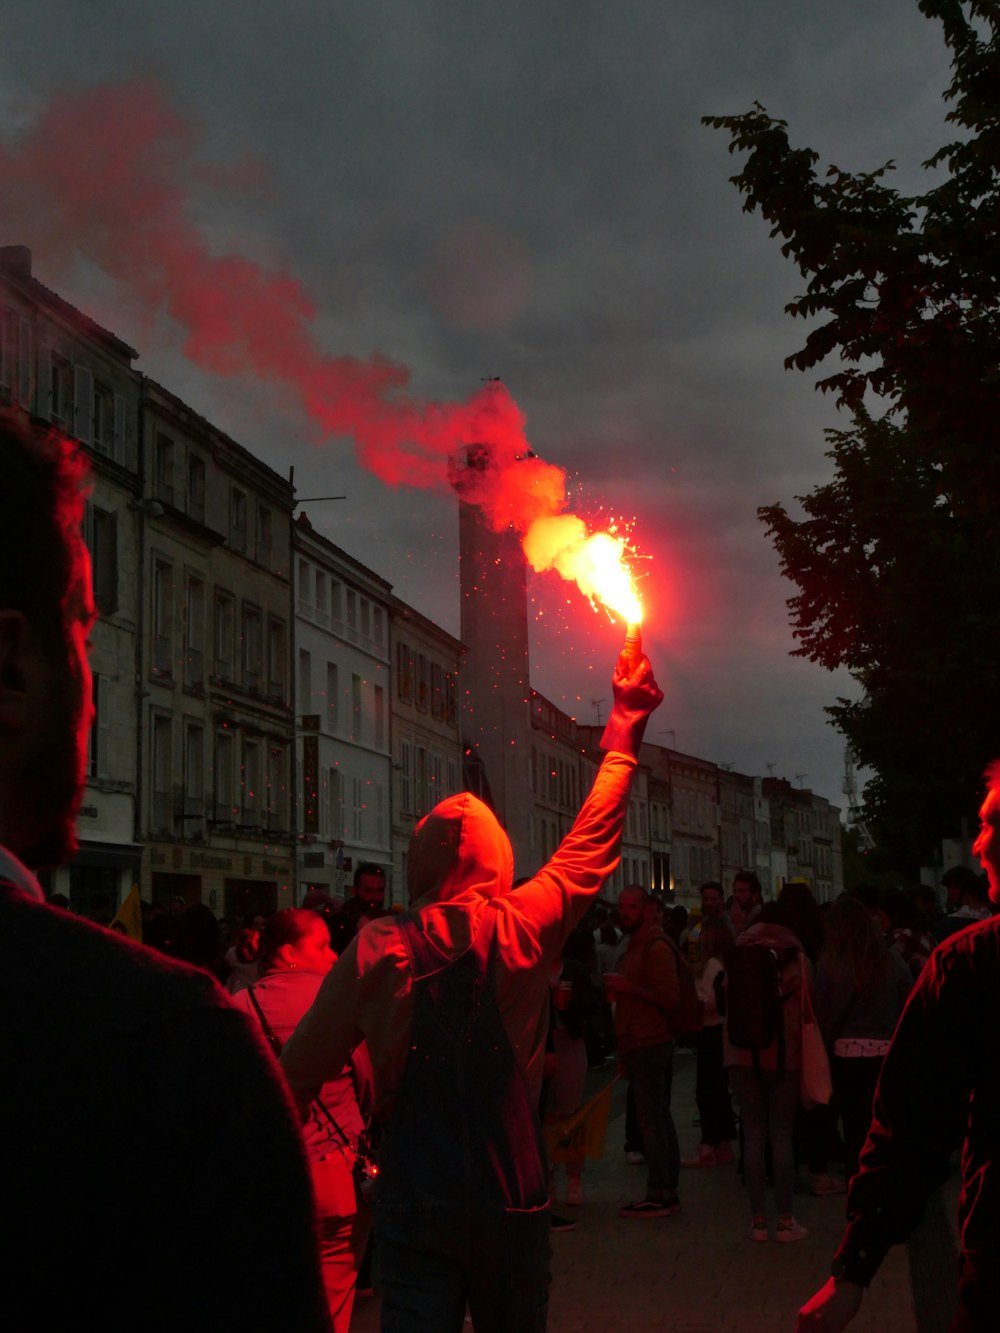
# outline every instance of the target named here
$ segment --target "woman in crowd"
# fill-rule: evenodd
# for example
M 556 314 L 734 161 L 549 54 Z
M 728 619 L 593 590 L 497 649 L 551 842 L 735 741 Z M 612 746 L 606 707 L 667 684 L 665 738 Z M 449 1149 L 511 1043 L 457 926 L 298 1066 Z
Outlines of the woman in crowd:
M 254 918 L 246 918 L 242 928 L 237 932 L 234 940 L 225 954 L 225 961 L 229 968 L 229 974 L 226 985 L 231 994 L 235 994 L 258 980 L 260 974 L 259 959 L 260 935 L 264 922 L 259 926 L 253 924 Z
M 762 1242 L 770 1239 L 766 1206 L 766 1147 L 771 1144 L 773 1177 L 777 1209 L 776 1240 L 783 1243 L 801 1241 L 808 1233 L 792 1213 L 795 1170 L 793 1135 L 799 1096 L 802 1055 L 802 986 L 811 985 L 811 967 L 799 940 L 783 921 L 779 904 L 767 903 L 753 923 L 742 931 L 730 955 L 757 944 L 774 953 L 778 961 L 782 1002 L 779 1034 L 761 1050 L 733 1044 L 734 1016 L 740 1012 L 742 1003 L 732 975 L 727 975 L 724 1049 L 731 1087 L 739 1105 L 744 1144 L 744 1173 L 751 1204 L 751 1239 Z
M 347 1333 L 350 1323 L 358 1271 L 370 1227 L 370 1210 L 357 1204 L 353 1170 L 371 1096 L 371 1073 L 366 1051 L 362 1045 L 336 1079 L 324 1085 L 310 1106 L 303 1131 L 314 1189 L 321 1260 L 334 1333 Z M 335 961 L 327 926 L 314 911 L 287 908 L 270 916 L 262 933 L 259 959 L 261 979 L 233 996 L 232 1002 L 257 1022 L 277 1054 L 315 998 L 322 981 Z
M 723 955 L 734 942 L 733 932 L 725 918 L 705 920 L 699 935 L 699 959 L 696 969 L 696 988 L 703 1007 L 704 1025 L 698 1039 L 696 1074 L 696 1098 L 701 1128 L 701 1140 L 697 1156 L 682 1161 L 684 1167 L 710 1167 L 733 1161 L 731 1144 L 736 1134 L 723 1048 L 723 1019 L 717 1007 L 716 980 L 724 971 Z
M 915 980 L 938 942 L 925 927 L 913 897 L 902 890 L 896 890 L 885 895 L 880 904 L 879 911 L 880 924 L 890 944 L 900 955 L 909 968 Z
M 873 1098 L 882 1064 L 912 982 L 912 973 L 897 951 L 889 946 L 873 917 L 859 898 L 845 894 L 835 901 L 827 914 L 825 940 L 817 970 L 814 1005 L 830 1056 L 834 1093 L 842 1119 L 846 1176 L 849 1181 L 858 1169 L 858 1159 L 871 1119 Z

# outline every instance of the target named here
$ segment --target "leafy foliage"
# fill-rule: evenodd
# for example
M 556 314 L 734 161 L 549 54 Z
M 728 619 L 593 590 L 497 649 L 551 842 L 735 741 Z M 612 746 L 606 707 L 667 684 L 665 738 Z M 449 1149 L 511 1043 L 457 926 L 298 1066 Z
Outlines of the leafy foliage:
M 849 428 L 828 432 L 834 479 L 799 500 L 804 517 L 793 517 L 782 503 L 760 510 L 786 575 L 800 590 L 788 601 L 798 653 L 829 668 L 846 665 L 865 691 L 862 702 L 840 701 L 828 710 L 863 762 L 876 771 L 865 792 L 866 817 L 902 870 L 926 862 L 941 837 L 957 835 L 961 817 L 975 815 L 984 763 L 1000 754 L 1000 286 L 1000 5 L 984 0 L 918 0 L 924 15 L 939 20 L 953 61 L 947 120 L 958 134 L 926 163 L 936 182 L 922 195 L 903 196 L 888 183 L 893 163 L 857 175 L 831 165 L 821 173 L 816 152 L 790 146 L 786 125 L 757 104 L 744 115 L 704 118 L 730 135 L 730 151 L 748 154 L 735 182 L 748 212 L 760 212 L 805 280 L 805 291 L 786 311 L 811 323 L 804 344 L 785 366 L 811 372 L 836 355 L 838 363 L 817 382 L 851 420 Z

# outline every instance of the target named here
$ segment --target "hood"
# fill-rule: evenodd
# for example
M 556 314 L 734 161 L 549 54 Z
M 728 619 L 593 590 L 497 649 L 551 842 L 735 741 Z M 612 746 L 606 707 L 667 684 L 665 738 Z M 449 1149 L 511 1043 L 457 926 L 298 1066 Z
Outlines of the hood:
M 495 816 L 481 800 L 466 792 L 445 799 L 418 823 L 410 840 L 407 867 L 407 879 L 410 902 L 420 899 L 445 901 L 473 891 L 488 900 L 511 890 L 513 878 L 513 854 L 510 842 Z

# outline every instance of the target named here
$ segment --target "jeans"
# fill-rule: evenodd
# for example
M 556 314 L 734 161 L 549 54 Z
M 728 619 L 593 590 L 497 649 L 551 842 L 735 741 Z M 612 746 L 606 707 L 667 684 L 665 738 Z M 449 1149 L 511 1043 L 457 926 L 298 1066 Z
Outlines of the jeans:
M 872 1117 L 874 1096 L 883 1062 L 883 1056 L 841 1057 L 834 1055 L 832 1062 L 832 1080 L 839 1104 L 843 1129 L 845 1171 L 848 1182 L 857 1173 L 859 1155 L 864 1145 Z
M 665 1042 L 624 1052 L 622 1058 L 629 1084 L 634 1093 L 639 1126 L 643 1135 L 647 1172 L 647 1192 L 650 1197 L 660 1199 L 676 1195 L 679 1180 L 680 1158 L 678 1139 L 670 1108 L 673 1042 Z
M 696 1081 L 696 1099 L 701 1125 L 700 1143 L 716 1147 L 736 1138 L 736 1130 L 732 1110 L 727 1072 L 723 1062 L 723 1026 L 719 1024 L 704 1027 L 698 1038 Z
M 786 1070 L 780 1074 L 767 1070 L 756 1070 L 751 1067 L 733 1066 L 729 1069 L 730 1083 L 739 1103 L 744 1140 L 744 1171 L 753 1217 L 766 1215 L 766 1176 L 765 1153 L 768 1140 L 771 1144 L 774 1183 L 778 1216 L 791 1216 L 795 1172 L 793 1137 L 796 1111 L 799 1101 L 800 1070 Z
M 378 1239 L 375 1261 L 375 1278 L 382 1291 L 381 1333 L 462 1333 L 467 1301 L 476 1333 L 544 1333 L 547 1321 L 551 1246 L 548 1208 L 487 1219 L 471 1219 L 463 1242 L 452 1255 L 436 1243 L 422 1248 L 418 1228 L 413 1227 L 413 1245 Z

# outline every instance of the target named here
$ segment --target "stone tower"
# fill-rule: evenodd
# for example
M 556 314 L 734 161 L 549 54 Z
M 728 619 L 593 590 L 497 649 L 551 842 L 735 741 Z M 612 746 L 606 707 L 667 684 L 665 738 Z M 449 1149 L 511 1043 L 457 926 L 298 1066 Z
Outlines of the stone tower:
M 531 725 L 527 612 L 527 569 L 518 534 L 510 527 L 500 532 L 493 531 L 468 496 L 487 484 L 491 461 L 488 446 L 471 445 L 452 462 L 450 479 L 459 497 L 461 639 L 466 648 L 461 671 L 462 733 L 466 754 L 467 786 L 491 806 L 511 839 L 515 857 L 515 877 L 535 872 L 532 848 Z

